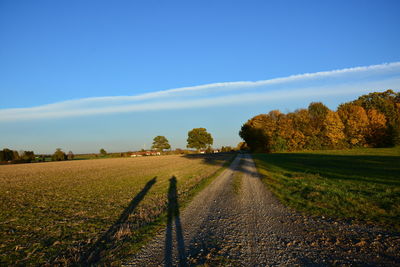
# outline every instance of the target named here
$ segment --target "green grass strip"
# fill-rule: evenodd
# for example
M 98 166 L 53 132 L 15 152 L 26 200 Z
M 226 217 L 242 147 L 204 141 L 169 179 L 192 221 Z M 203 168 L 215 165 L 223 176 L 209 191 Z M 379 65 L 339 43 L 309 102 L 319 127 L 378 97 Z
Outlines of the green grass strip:
M 301 211 L 316 215 L 325 215 L 333 217 L 359 220 L 365 222 L 369 222 L 400 230 L 400 169 L 400 147 L 380 149 L 358 149 L 342 151 L 322 151 L 266 154 L 253 154 L 258 171 L 263 177 L 263 181 L 267 186 L 281 201 L 289 206 Z

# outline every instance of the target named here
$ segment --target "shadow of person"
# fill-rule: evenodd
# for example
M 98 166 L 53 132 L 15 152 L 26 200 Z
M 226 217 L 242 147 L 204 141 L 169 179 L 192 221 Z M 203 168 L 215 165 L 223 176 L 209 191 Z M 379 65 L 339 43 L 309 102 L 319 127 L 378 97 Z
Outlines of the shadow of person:
M 82 257 L 81 262 L 82 265 L 92 265 L 97 263 L 101 259 L 101 255 L 108 250 L 115 246 L 115 242 L 114 237 L 119 228 L 128 222 L 129 216 L 140 203 L 151 188 L 156 182 L 157 177 L 154 177 L 146 183 L 144 187 L 131 201 L 128 206 L 123 212 L 118 219 L 86 252 Z
M 175 176 L 169 179 L 170 183 L 168 193 L 167 223 L 166 235 L 165 242 L 165 266 L 173 266 L 173 223 L 175 223 L 175 227 L 177 248 L 179 260 L 179 266 L 187 266 L 186 261 L 185 251 L 185 247 L 182 228 L 180 220 L 179 207 L 177 196 L 177 181 Z

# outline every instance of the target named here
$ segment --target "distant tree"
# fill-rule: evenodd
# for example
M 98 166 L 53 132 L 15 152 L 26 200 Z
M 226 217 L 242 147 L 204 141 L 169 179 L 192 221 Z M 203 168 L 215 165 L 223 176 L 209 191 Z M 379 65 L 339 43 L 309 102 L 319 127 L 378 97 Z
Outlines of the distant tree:
M 13 161 L 19 161 L 21 158 L 18 152 L 19 151 L 12 151 L 13 153 Z
M 327 115 L 330 110 L 321 102 L 312 102 L 308 107 L 307 112 L 308 110 L 307 127 L 308 129 L 305 130 L 304 135 L 307 136 L 306 144 L 306 148 L 313 149 L 321 149 L 325 147 L 323 134 L 325 121 Z
M 52 156 L 52 161 L 62 161 L 67 159 L 67 155 L 60 149 L 62 148 L 57 148 L 55 152 Z
M 176 148 L 175 151 L 176 154 L 184 154 L 184 150 L 183 150 L 180 148 Z
M 381 113 L 384 114 L 389 123 L 393 123 L 398 122 L 400 114 L 397 109 L 396 103 L 400 103 L 400 92 L 397 93 L 390 89 L 383 92 L 376 92 L 365 95 L 360 96 L 357 100 L 351 102 L 351 104 L 362 106 L 366 110 L 375 109 Z
M 338 109 L 338 113 L 345 127 L 344 130 L 347 140 L 350 146 L 362 146 L 366 144 L 366 136 L 368 128 L 369 122 L 367 114 L 363 107 L 352 104 L 341 104 Z
M 198 150 L 206 148 L 211 145 L 213 144 L 213 139 L 210 133 L 209 134 L 205 128 L 195 128 L 188 132 L 187 145 L 188 148 L 194 148 Z
M 337 112 L 332 111 L 321 102 L 312 102 L 307 109 L 301 109 L 285 114 L 275 110 L 268 113 L 255 116 L 242 125 L 239 134 L 252 151 L 263 152 L 268 152 L 302 150 L 312 150 L 364 146 L 388 146 L 400 143 L 400 93 L 396 93 L 391 90 L 380 93 L 373 93 L 362 96 L 353 102 L 345 103 L 339 106 Z
M 276 122 L 274 118 L 268 114 L 260 114 L 247 121 L 241 128 L 239 135 L 245 142 L 250 149 L 250 150 L 260 152 L 269 152 L 270 150 L 272 137 L 276 129 Z
M 384 92 L 376 92 L 361 96 L 356 100 L 349 103 L 356 105 L 361 106 L 367 111 L 371 109 L 375 109 L 384 115 L 386 119 L 386 135 L 383 141 L 385 146 L 392 146 L 400 143 L 400 92 L 395 92 L 389 89 Z
M 313 134 L 313 129 L 309 126 L 310 122 L 310 117 L 308 109 L 299 109 L 294 112 L 286 115 L 289 117 L 293 128 L 293 132 L 291 137 L 288 141 L 288 149 L 293 151 L 294 150 L 299 150 L 304 149 L 311 145 L 312 141 L 311 142 L 310 138 Z
M 67 156 L 68 160 L 73 160 L 74 159 L 74 155 L 72 151 L 69 151 Z
M 247 142 L 239 142 L 236 148 L 238 150 L 247 150 L 249 149 L 246 143 Z
M 44 155 L 39 155 L 38 158 L 38 162 L 45 162 L 46 156 Z
M 233 149 L 229 146 L 222 146 L 221 148 L 221 152 L 231 152 L 232 150 Z
M 375 109 L 371 109 L 367 111 L 367 115 L 369 120 L 369 123 L 366 136 L 368 144 L 374 147 L 379 147 L 387 145 L 387 139 L 391 137 L 388 136 L 387 127 L 387 121 L 385 115 L 381 113 Z
M 106 150 L 103 148 L 101 148 L 100 151 L 99 151 L 102 156 L 106 156 L 107 154 Z
M 0 152 L 0 161 L 13 161 L 15 159 L 15 155 L 14 151 L 11 150 L 7 148 L 4 148 L 2 152 L 1 154 Z
M 345 135 L 343 131 L 345 127 L 340 118 L 337 112 L 335 112 L 328 110 L 328 111 L 325 115 L 322 126 L 322 131 L 323 145 L 326 147 L 330 148 L 334 148 L 345 139 Z
M 287 146 L 287 141 L 290 137 L 292 129 L 290 122 L 285 114 L 282 113 L 278 110 L 271 110 L 268 114 L 264 114 L 254 117 L 252 124 L 256 129 L 253 130 L 253 133 L 262 145 L 258 149 L 254 149 L 253 142 L 249 140 L 245 140 L 250 147 L 253 151 L 265 152 L 269 152 L 286 150 Z
M 20 157 L 20 160 L 23 162 L 30 162 L 35 161 L 35 155 L 33 151 L 23 151 Z
M 309 114 L 311 118 L 317 122 L 317 124 L 322 124 L 322 122 L 328 113 L 329 112 L 329 108 L 325 106 L 322 102 L 313 102 L 309 104 L 308 109 Z
M 248 145 L 252 151 L 264 152 L 289 151 L 305 149 L 321 149 L 335 146 L 344 138 L 343 131 L 344 126 L 339 117 L 335 112 L 329 110 L 326 106 L 321 103 L 311 103 L 308 109 L 301 109 L 291 113 L 284 114 L 275 109 L 267 114 L 261 114 L 254 117 L 248 121 L 243 125 L 239 134 Z
M 211 146 L 208 146 L 206 150 L 204 151 L 209 154 L 213 153 L 213 150 Z
M 171 147 L 169 143 L 169 142 L 165 136 L 156 136 L 153 140 L 153 142 L 152 149 L 159 150 L 159 151 L 163 151 L 165 149 L 170 149 Z

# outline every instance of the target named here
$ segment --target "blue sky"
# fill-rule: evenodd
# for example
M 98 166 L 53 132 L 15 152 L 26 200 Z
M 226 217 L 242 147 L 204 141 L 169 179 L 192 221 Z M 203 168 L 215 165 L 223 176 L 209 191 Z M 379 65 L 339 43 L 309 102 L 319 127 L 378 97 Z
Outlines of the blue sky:
M 33 150 L 38 153 L 50 153 L 58 147 L 78 153 L 97 152 L 102 146 L 108 151 L 124 151 L 150 147 L 153 136 L 165 134 L 174 148 L 186 146 L 187 131 L 195 127 L 205 127 L 213 134 L 216 146 L 237 144 L 240 140 L 238 133 L 241 125 L 252 116 L 277 108 L 284 112 L 307 106 L 310 101 L 322 101 L 334 110 L 339 103 L 351 100 L 364 93 L 389 89 L 400 90 L 400 33 L 400 1 L 149 1 L 13 1 L 1 0 L 0 8 L 0 148 Z

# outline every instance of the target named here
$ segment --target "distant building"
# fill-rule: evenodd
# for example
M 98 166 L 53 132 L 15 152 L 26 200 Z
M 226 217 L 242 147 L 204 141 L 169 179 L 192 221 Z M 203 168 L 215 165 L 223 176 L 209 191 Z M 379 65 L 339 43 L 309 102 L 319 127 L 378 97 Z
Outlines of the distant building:
M 149 156 L 157 156 L 161 155 L 161 152 L 155 151 L 141 151 L 137 152 L 132 152 L 130 155 L 130 157 L 134 157 Z

